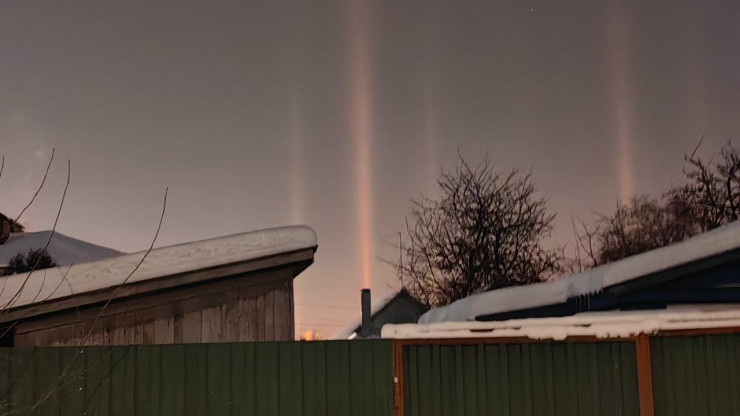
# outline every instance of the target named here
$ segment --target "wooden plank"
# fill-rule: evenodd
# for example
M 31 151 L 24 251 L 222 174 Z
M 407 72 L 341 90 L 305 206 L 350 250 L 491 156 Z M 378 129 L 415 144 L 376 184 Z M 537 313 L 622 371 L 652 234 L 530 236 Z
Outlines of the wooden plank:
M 640 411 L 640 416 L 654 416 L 654 405 L 652 379 L 652 368 L 650 349 L 650 340 L 648 335 L 642 334 L 637 337 L 635 344 L 636 349 L 638 384 Z
M 279 341 L 289 341 L 293 340 L 293 331 L 291 331 L 291 327 L 292 323 L 290 305 L 291 298 L 290 295 L 288 282 L 284 282 L 274 290 L 274 313 L 275 339 Z
M 207 343 L 210 342 L 219 342 L 221 338 L 221 307 L 204 308 L 201 314 L 202 318 L 201 327 L 201 342 Z
M 201 342 L 202 330 L 202 320 L 201 311 L 183 313 L 181 322 L 182 334 L 182 343 L 197 343 Z
M 155 320 L 149 320 L 143 324 L 143 339 L 142 343 L 145 345 L 150 345 L 155 344 Z
M 238 337 L 238 341 L 243 342 L 252 340 L 250 338 L 249 323 L 251 318 L 249 308 L 249 301 L 248 297 L 240 296 L 238 303 Z
M 275 341 L 275 301 L 274 297 L 275 289 L 274 289 L 267 292 L 264 297 L 264 332 L 265 332 L 263 340 L 270 341 Z
M 256 314 L 257 318 L 256 337 L 256 341 L 266 341 L 266 335 L 265 325 L 266 321 L 265 312 L 265 298 L 264 294 L 260 294 L 256 299 Z
M 172 344 L 175 342 L 174 337 L 174 317 L 169 317 L 165 318 L 159 318 L 154 321 L 154 344 Z
M 256 341 L 261 339 L 259 329 L 260 328 L 259 321 L 260 317 L 258 311 L 258 294 L 253 295 L 248 298 L 248 325 L 249 341 Z
M 91 320 L 96 320 L 96 328 L 115 327 L 134 325 L 157 318 L 174 318 L 178 311 L 194 311 L 205 307 L 220 306 L 226 304 L 236 304 L 240 295 L 244 298 L 251 298 L 259 293 L 268 293 L 272 288 L 285 287 L 288 279 L 282 281 L 256 285 L 230 285 L 228 294 L 217 293 L 199 298 L 193 298 L 174 304 L 168 304 L 138 310 L 132 309 L 133 314 L 129 312 L 112 315 L 108 315 L 114 307 L 109 308 L 105 316 L 99 318 L 88 310 L 79 313 L 59 315 L 46 319 L 20 324 L 21 331 L 15 334 L 21 342 L 31 343 L 34 338 L 23 337 L 27 334 L 68 325 L 73 323 L 87 325 L 90 321 L 78 320 L 89 316 Z M 240 340 L 256 340 L 258 336 L 248 337 L 249 330 L 248 324 L 246 329 L 240 328 Z M 80 342 L 76 338 L 82 338 L 81 333 L 62 341 L 62 345 L 76 345 Z M 132 302 L 142 307 L 147 305 L 138 300 Z M 41 345 L 50 345 L 53 338 L 49 337 L 47 343 Z M 129 306 L 118 309 L 122 310 L 129 310 Z M 241 306 L 249 309 L 248 304 Z M 91 339 L 89 344 L 96 344 Z M 293 331 L 290 326 L 287 331 Z M 117 345 L 122 345 L 126 342 L 121 342 Z
M 236 342 L 240 341 L 240 332 L 239 315 L 241 302 L 239 298 L 236 298 L 225 303 L 221 309 L 221 342 Z

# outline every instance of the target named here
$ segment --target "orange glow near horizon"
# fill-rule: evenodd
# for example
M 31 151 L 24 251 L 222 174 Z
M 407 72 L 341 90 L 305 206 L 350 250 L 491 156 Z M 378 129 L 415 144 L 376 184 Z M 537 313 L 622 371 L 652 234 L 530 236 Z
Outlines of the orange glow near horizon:
M 315 331 L 310 329 L 305 331 L 300 335 L 299 339 L 303 341 L 312 341 L 321 340 L 322 336 L 320 331 Z
M 633 105 L 632 100 L 633 96 L 629 73 L 630 69 L 630 57 L 628 33 L 623 13 L 618 2 L 612 2 L 609 10 L 608 29 L 608 51 L 607 67 L 612 89 L 612 97 L 614 104 L 614 117 L 617 146 L 617 165 L 619 180 L 619 198 L 624 201 L 631 199 L 634 195 L 633 160 L 632 145 L 633 123 L 632 117 Z
M 369 13 L 370 2 L 366 0 L 352 0 L 350 4 L 348 23 L 349 40 L 350 120 L 350 129 L 355 148 L 357 217 L 359 228 L 361 270 L 363 287 L 370 287 L 372 272 L 371 264 L 373 256 L 372 231 L 372 206 L 373 202 L 371 166 L 371 142 L 373 138 L 373 101 L 370 60 Z

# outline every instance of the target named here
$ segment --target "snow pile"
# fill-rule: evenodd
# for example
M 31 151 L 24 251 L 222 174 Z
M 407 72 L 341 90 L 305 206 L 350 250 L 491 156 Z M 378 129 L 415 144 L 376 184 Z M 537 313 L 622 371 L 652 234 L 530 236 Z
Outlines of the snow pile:
M 257 231 L 154 249 L 127 283 L 138 282 L 161 277 L 256 259 L 264 257 L 317 247 L 317 238 L 314 230 L 306 226 L 292 226 Z M 73 265 L 68 272 L 66 267 L 47 269 L 36 271 L 24 285 L 27 274 L 10 275 L 0 278 L 0 308 L 4 307 L 13 297 L 17 297 L 8 308 L 13 308 L 45 300 L 118 286 L 122 283 L 144 256 L 144 251 L 85 264 Z M 23 287 L 20 296 L 15 295 Z M 67 279 L 62 277 L 67 272 Z
M 47 251 L 55 262 L 62 266 L 66 265 L 91 262 L 121 255 L 121 252 L 105 247 L 96 245 L 55 232 L 48 247 Z M 51 231 L 32 232 L 11 234 L 5 244 L 0 245 L 0 263 L 7 264 L 17 253 L 25 254 L 34 249 L 42 249 L 50 239 Z
M 696 236 L 682 242 L 623 259 L 606 265 L 589 270 L 581 274 L 564 278 L 553 282 L 547 282 L 530 285 L 504 288 L 474 295 L 457 301 L 447 306 L 431 309 L 420 318 L 419 323 L 424 324 L 438 322 L 475 320 L 477 316 L 494 314 L 567 302 L 569 298 L 597 293 L 605 288 L 678 266 L 740 248 L 740 221 Z
M 575 336 L 594 336 L 600 338 L 621 338 L 644 334 L 652 334 L 664 330 L 735 327 L 740 326 L 740 305 L 712 305 L 706 306 L 682 305 L 663 310 L 643 311 L 616 311 L 586 312 L 566 317 L 518 319 L 503 321 L 481 322 L 445 322 L 429 324 L 410 324 L 386 325 L 382 328 L 381 337 L 394 339 L 467 338 L 519 337 L 540 340 L 561 340 Z

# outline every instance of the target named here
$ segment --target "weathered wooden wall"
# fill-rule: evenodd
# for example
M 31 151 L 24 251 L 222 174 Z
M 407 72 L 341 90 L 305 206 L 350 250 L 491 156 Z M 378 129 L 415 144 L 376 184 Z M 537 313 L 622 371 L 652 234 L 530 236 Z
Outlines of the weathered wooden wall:
M 101 306 L 79 311 L 68 312 L 21 323 L 16 328 L 14 346 L 60 346 L 156 344 L 294 340 L 294 319 L 292 285 L 293 274 L 288 269 L 268 272 L 154 294 L 111 303 L 101 315 Z

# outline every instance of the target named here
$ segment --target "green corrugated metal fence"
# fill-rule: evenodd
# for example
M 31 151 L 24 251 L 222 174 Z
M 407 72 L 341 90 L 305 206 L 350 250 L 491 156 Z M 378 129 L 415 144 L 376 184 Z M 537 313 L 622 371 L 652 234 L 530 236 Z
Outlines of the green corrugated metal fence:
M 441 342 L 437 345 L 422 345 L 401 341 L 380 340 L 376 341 L 287 342 L 114 347 L 0 348 L 0 414 L 79 415 L 334 415 L 387 416 L 394 412 L 394 342 L 398 344 L 402 367 L 404 411 L 405 416 L 482 415 L 639 415 L 635 341 L 539 343 Z M 740 334 L 719 335 L 650 337 L 648 368 L 652 367 L 652 393 L 656 415 L 740 415 Z
M 474 345 L 408 345 L 403 347 L 404 367 L 404 400 L 405 416 L 466 415 L 639 415 L 636 364 L 636 351 L 634 342 L 594 342 L 585 343 L 478 344 Z
M 368 415 L 391 415 L 393 407 L 393 362 L 391 341 L 280 342 L 154 346 L 59 348 L 0 348 L 0 414 L 82 415 Z
M 651 337 L 651 346 L 653 390 L 656 415 L 740 415 L 740 334 L 679 337 Z

